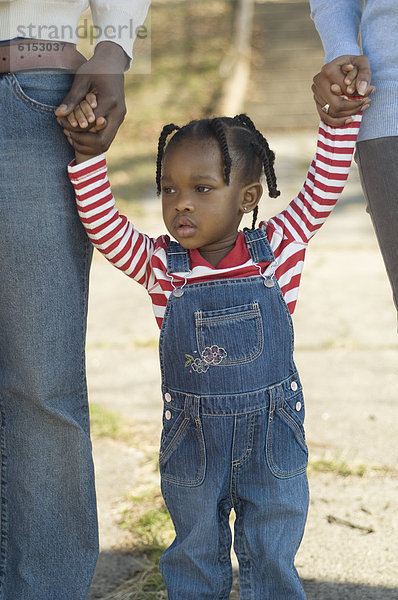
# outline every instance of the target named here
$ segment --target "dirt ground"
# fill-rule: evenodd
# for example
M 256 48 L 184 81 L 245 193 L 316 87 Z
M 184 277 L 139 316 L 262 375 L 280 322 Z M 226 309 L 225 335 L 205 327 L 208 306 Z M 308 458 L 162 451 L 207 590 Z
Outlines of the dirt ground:
M 306 429 L 312 467 L 309 474 L 311 499 L 307 530 L 297 558 L 297 566 L 309 600 L 398 600 L 398 344 L 396 315 L 382 261 L 365 207 L 355 168 L 341 202 L 310 246 L 294 321 L 296 334 L 296 360 L 304 386 L 307 407 Z M 93 264 L 87 354 L 90 397 L 92 402 L 118 413 L 144 430 L 152 445 L 160 431 L 161 409 L 156 341 L 158 333 L 146 293 L 96 254 Z M 101 555 L 89 599 L 108 597 L 120 582 L 133 574 L 136 566 L 124 543 L 125 534 L 117 524 L 127 495 L 140 485 L 141 450 L 120 442 L 101 438 L 94 441 L 101 539 Z M 268 141 L 276 150 L 282 201 L 262 200 L 261 216 L 265 217 L 277 212 L 297 193 L 314 146 L 314 135 L 278 135 Z M 154 235 L 163 231 L 157 199 L 144 201 L 134 222 L 142 230 Z

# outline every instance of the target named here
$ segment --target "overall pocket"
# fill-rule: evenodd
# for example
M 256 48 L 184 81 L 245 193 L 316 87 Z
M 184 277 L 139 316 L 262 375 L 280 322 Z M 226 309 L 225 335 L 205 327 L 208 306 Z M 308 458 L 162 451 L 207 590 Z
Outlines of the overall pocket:
M 195 311 L 195 320 L 196 337 L 199 354 L 209 364 L 225 366 L 238 365 L 250 362 L 259 357 L 263 350 L 264 338 L 262 320 L 260 308 L 257 302 L 249 304 L 212 311 Z
M 285 392 L 285 396 L 282 402 L 278 403 L 270 409 L 265 451 L 267 463 L 274 476 L 282 479 L 292 477 L 304 473 L 307 467 L 308 461 L 308 450 L 305 439 L 304 424 L 304 417 L 305 415 L 303 395 L 301 390 L 293 394 Z
M 200 418 L 194 418 L 181 409 L 174 409 L 169 406 L 164 413 L 160 452 L 159 457 L 159 467 L 162 480 L 171 483 L 188 487 L 199 486 L 205 478 L 206 464 L 206 452 L 202 424 Z

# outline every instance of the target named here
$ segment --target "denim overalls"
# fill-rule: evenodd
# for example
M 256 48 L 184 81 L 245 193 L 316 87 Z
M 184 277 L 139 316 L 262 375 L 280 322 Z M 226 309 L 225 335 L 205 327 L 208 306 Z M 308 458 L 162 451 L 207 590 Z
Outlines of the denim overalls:
M 304 436 L 304 405 L 300 382 L 293 359 L 293 329 L 290 315 L 275 277 L 264 277 L 259 273 L 258 277 L 210 281 L 176 287 L 168 302 L 160 336 L 160 356 L 164 409 L 160 459 L 162 492 L 176 530 L 176 539 L 161 557 L 160 566 L 170 600 L 228 600 L 233 576 L 230 558 L 231 538 L 229 515 L 232 507 L 236 514 L 234 547 L 239 563 L 241 600 L 304 600 L 305 595 L 294 565 L 294 558 L 302 538 L 308 507 L 308 489 L 306 471 L 308 454 Z M 264 231 L 259 229 L 244 233 L 249 253 L 255 263 L 272 262 L 274 257 Z M 168 245 L 168 274 L 189 272 L 189 253 L 175 241 Z

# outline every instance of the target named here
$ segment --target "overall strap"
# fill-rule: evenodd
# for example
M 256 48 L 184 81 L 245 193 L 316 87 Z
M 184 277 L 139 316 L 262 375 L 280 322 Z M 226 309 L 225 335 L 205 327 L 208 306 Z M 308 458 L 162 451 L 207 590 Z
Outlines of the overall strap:
M 266 231 L 260 228 L 252 230 L 245 230 L 244 233 L 246 244 L 250 255 L 254 263 L 268 262 L 272 263 L 275 259 L 267 237 Z
M 174 241 L 170 241 L 167 247 L 167 273 L 173 273 L 190 272 L 190 262 L 189 251 L 183 248 L 179 243 Z

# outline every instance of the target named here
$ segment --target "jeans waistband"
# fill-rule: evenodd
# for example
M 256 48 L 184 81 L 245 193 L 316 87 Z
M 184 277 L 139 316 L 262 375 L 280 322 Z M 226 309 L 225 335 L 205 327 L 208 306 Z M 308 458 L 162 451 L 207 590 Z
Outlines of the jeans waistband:
M 193 403 L 198 407 L 199 412 L 203 415 L 233 415 L 246 413 L 267 408 L 273 403 L 277 404 L 282 399 L 287 399 L 303 391 L 297 371 L 282 381 L 261 389 L 226 395 L 204 395 L 200 396 L 179 390 L 163 387 L 162 393 L 165 404 L 171 406 L 175 409 L 185 410 L 187 398 L 191 398 Z

